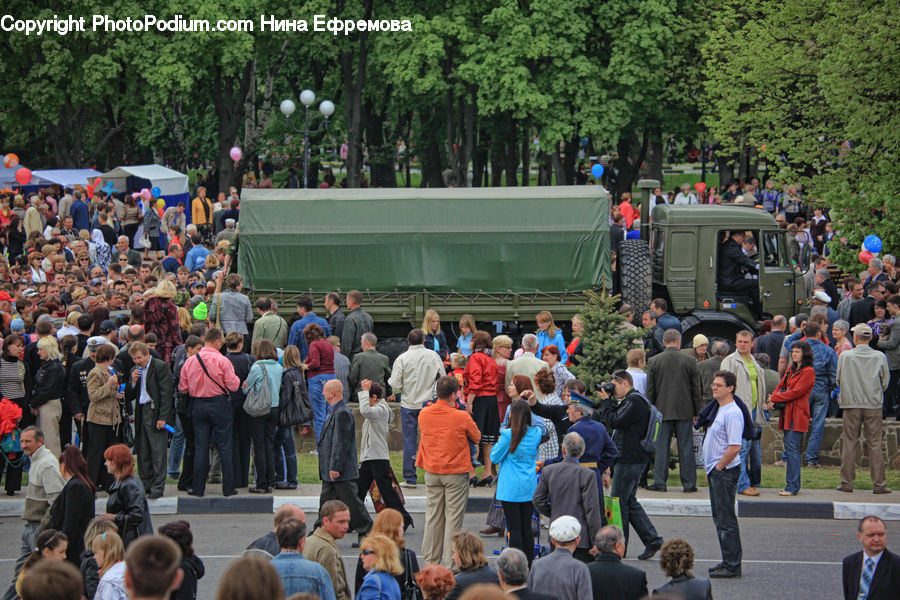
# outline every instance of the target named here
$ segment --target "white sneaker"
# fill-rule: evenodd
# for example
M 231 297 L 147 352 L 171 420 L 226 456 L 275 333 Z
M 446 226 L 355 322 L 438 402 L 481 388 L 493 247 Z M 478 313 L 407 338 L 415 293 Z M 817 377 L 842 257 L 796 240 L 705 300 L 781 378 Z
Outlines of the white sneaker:
M 415 489 L 417 488 L 417 484 L 416 483 L 412 483 L 405 481 L 403 481 L 398 485 L 403 488 Z

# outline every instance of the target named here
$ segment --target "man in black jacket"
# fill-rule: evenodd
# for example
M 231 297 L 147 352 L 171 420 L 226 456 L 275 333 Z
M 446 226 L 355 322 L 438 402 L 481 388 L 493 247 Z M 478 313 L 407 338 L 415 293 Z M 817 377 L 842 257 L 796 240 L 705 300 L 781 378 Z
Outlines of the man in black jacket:
M 614 372 L 612 381 L 615 386 L 615 398 L 602 389 L 598 392 L 603 399 L 600 409 L 604 423 L 613 430 L 613 439 L 618 448 L 618 456 L 613 468 L 613 476 L 610 495 L 619 499 L 623 528 L 623 557 L 627 549 L 629 525 L 633 526 L 645 546 L 645 550 L 637 557 L 642 560 L 650 559 L 660 548 L 663 542 L 643 508 L 636 498 L 636 493 L 640 479 L 649 460 L 649 455 L 642 449 L 641 442 L 646 433 L 650 418 L 649 402 L 634 389 L 631 374 L 624 370 Z M 616 397 L 623 399 L 616 403 Z
M 501 551 L 497 561 L 497 576 L 500 585 L 506 595 L 523 600 L 557 600 L 555 596 L 532 591 L 526 586 L 529 567 L 525 554 L 518 548 L 508 547 Z
M 595 537 L 595 547 L 600 551 L 594 561 L 588 565 L 593 591 L 593 600 L 637 600 L 648 596 L 646 573 L 639 569 L 622 563 L 621 559 L 625 556 L 626 548 L 625 538 L 621 528 L 614 525 L 609 525 L 602 528 Z
M 900 556 L 889 551 L 886 547 L 886 529 L 884 521 L 879 517 L 869 515 L 860 520 L 858 527 L 858 537 L 863 546 L 863 550 L 845 557 L 842 566 L 843 596 L 844 600 L 852 600 L 863 597 L 867 600 L 880 600 L 895 599 L 900 588 Z
M 748 279 L 744 277 L 745 271 L 751 273 L 758 273 L 760 266 L 743 253 L 742 246 L 747 234 L 742 231 L 736 231 L 719 247 L 718 258 L 718 278 L 719 294 L 725 294 L 730 293 L 750 296 L 751 307 L 758 306 L 758 279 Z

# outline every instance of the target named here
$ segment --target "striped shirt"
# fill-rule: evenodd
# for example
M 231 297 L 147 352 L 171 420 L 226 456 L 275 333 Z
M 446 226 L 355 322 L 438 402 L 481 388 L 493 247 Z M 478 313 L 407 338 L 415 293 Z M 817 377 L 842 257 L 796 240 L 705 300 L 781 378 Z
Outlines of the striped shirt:
M 26 370 L 24 363 L 20 360 L 11 361 L 6 359 L 0 359 L 0 394 L 4 397 L 10 399 L 19 399 L 25 397 L 24 381 Z

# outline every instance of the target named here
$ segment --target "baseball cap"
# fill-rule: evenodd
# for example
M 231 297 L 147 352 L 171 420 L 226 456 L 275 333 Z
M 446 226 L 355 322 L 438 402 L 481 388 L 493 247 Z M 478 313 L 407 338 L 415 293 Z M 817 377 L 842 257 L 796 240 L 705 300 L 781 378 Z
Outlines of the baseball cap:
M 206 289 L 206 283 L 202 281 L 197 281 L 190 287 L 194 288 L 198 288 L 198 287 Z
M 692 343 L 692 347 L 695 348 L 705 344 L 709 344 L 709 340 L 704 334 L 698 334 L 694 336 Z
M 578 520 L 574 516 L 565 515 L 559 517 L 550 524 L 549 531 L 550 537 L 561 543 L 567 543 L 576 539 L 581 534 L 581 526 Z
M 107 334 L 118 329 L 113 321 L 108 319 L 103 321 L 100 325 L 99 330 L 101 334 Z
M 22 297 L 24 298 L 35 297 L 39 296 L 39 292 L 36 290 L 32 288 L 26 288 L 22 293 Z
M 859 334 L 863 336 L 872 336 L 872 330 L 870 326 L 864 323 L 859 323 L 850 329 L 854 333 Z
M 101 285 L 103 284 L 103 280 L 99 278 L 92 278 L 90 281 L 90 286 L 92 287 L 97 285 Z
M 0 301 L 11 302 L 13 301 L 13 298 L 5 291 L 0 291 Z
M 821 290 L 819 290 L 814 293 L 814 298 L 822 302 L 827 304 L 831 302 L 831 298 L 828 294 Z
M 87 348 L 90 350 L 94 350 L 105 344 L 109 343 L 107 339 L 101 336 L 91 336 L 87 341 Z
M 23 319 L 19 318 L 13 318 L 10 323 L 10 331 L 16 332 L 17 331 L 24 331 L 24 323 Z

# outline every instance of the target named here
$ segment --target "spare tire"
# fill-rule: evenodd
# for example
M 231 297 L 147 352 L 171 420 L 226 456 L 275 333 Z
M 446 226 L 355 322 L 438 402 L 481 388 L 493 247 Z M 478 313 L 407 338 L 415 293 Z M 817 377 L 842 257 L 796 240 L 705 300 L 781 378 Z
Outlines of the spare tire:
M 618 268 L 620 279 L 622 302 L 633 306 L 635 319 L 639 320 L 644 311 L 649 310 L 652 297 L 652 286 L 651 257 L 648 245 L 645 241 L 637 239 L 621 241 L 618 256 Z

